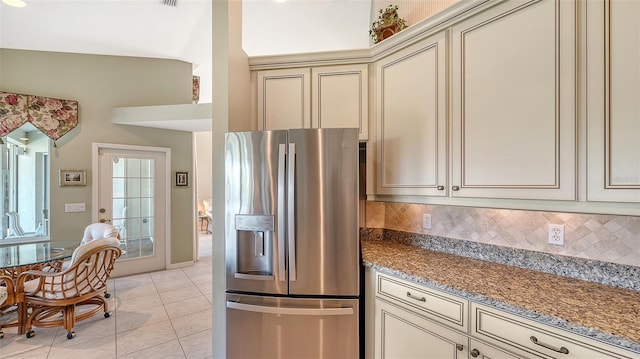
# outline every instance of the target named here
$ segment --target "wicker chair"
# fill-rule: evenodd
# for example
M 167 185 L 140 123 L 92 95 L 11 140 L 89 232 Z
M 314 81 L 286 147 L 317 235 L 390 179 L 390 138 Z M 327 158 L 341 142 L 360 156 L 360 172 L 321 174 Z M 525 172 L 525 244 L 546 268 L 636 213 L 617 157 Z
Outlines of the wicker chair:
M 67 331 L 67 339 L 75 337 L 74 327 L 76 322 L 88 319 L 102 310 L 105 318 L 109 318 L 108 304 L 104 296 L 107 290 L 107 281 L 114 266 L 116 259 L 121 255 L 120 242 L 117 238 L 105 238 L 92 241 L 77 248 L 73 254 L 70 267 L 60 272 L 26 271 L 18 277 L 16 285 L 16 292 L 20 300 L 27 304 L 30 311 L 27 315 L 25 328 L 27 338 L 31 338 L 35 333 L 31 327 L 52 327 L 63 326 Z M 94 306 L 89 311 L 75 312 L 78 306 Z
M 82 241 L 81 239 L 80 245 L 83 245 L 97 239 L 116 237 L 116 238 L 121 239 L 117 228 L 112 225 L 108 223 L 92 223 L 87 226 L 84 231 Z M 61 269 L 64 270 L 68 268 L 71 264 L 71 260 L 63 261 Z M 108 292 L 104 297 L 109 298 Z
M 13 280 L 8 276 L 4 275 L 0 275 L 0 319 L 6 315 L 11 315 L 12 312 L 16 312 L 15 303 L 14 287 Z M 0 339 L 4 337 L 4 333 L 2 329 L 2 323 L 0 320 Z M 17 323 L 10 325 L 11 326 L 17 326 Z

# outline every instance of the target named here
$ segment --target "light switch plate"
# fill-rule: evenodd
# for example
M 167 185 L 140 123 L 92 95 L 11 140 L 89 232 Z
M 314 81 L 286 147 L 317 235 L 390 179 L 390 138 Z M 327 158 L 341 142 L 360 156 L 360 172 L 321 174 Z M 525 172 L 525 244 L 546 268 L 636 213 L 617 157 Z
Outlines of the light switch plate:
M 84 212 L 86 209 L 85 203 L 68 203 L 70 204 L 65 204 L 65 212 Z

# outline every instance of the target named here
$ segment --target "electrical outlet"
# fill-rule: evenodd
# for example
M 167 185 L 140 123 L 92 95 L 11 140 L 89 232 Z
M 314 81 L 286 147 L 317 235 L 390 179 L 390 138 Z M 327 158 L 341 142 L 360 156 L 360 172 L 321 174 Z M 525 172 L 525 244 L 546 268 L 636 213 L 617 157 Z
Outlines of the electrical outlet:
M 556 245 L 560 245 L 560 246 L 564 245 L 564 224 L 549 224 L 548 239 L 548 243 L 551 244 Z
M 423 214 L 422 227 L 424 229 L 430 229 L 432 228 L 431 215 L 432 214 Z

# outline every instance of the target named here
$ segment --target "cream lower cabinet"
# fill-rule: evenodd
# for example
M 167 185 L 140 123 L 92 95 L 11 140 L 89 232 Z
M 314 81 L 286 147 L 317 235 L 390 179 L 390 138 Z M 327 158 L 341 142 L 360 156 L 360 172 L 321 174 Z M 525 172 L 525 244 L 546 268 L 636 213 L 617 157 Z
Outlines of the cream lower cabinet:
M 299 128 L 342 128 L 346 127 L 359 129 L 359 140 L 366 140 L 368 136 L 368 64 L 354 64 L 348 65 L 297 68 L 257 71 L 257 88 L 258 130 L 269 130 Z
M 374 351 L 376 359 L 409 358 L 467 358 L 469 353 L 468 338 L 465 332 L 468 325 L 468 304 L 466 300 L 442 293 L 387 275 L 369 272 L 368 275 L 375 275 L 375 346 Z M 367 283 L 372 283 L 370 278 Z
M 640 2 L 623 0 L 590 0 L 585 2 L 587 17 L 587 89 L 586 93 L 588 146 L 588 184 L 587 201 L 640 202 L 640 108 L 638 100 L 640 95 L 640 25 L 637 18 L 640 13 Z
M 391 304 L 383 300 L 376 299 L 376 341 L 375 359 L 384 359 L 433 358 L 443 359 L 450 358 L 468 358 L 468 339 L 466 335 L 448 329 L 400 307 Z
M 366 285 L 366 358 L 421 358 L 432 359 L 453 358 L 514 359 L 640 359 L 640 353 L 635 353 L 566 331 L 458 297 L 368 269 L 365 273 Z
M 447 196 L 447 181 L 446 60 L 445 32 L 443 31 L 375 62 L 376 102 L 376 130 L 374 175 L 375 183 L 375 193 L 383 195 L 420 195 Z
M 452 196 L 459 197 L 571 200 L 576 199 L 576 27 L 576 0 L 541 0 L 527 1 L 515 0 L 504 2 L 454 25 L 451 29 L 452 76 L 451 81 L 452 175 L 451 182 Z
M 485 359 L 519 359 L 526 358 L 526 356 L 519 356 L 505 351 L 498 348 L 485 343 L 476 339 L 470 338 L 469 353 L 470 358 Z
M 640 354 L 636 354 L 555 328 L 479 304 L 471 303 L 471 336 L 478 338 L 500 347 L 523 353 L 530 357 L 573 359 L 621 359 L 640 358 Z

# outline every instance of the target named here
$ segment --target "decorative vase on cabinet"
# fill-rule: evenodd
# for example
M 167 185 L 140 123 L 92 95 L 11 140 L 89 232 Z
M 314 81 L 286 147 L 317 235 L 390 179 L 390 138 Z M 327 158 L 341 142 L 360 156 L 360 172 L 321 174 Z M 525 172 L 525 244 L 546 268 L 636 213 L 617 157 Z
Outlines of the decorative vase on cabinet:
M 398 5 L 390 5 L 384 9 L 380 9 L 378 19 L 373 23 L 369 33 L 374 43 L 377 43 L 399 32 L 407 27 L 405 20 L 398 15 Z

